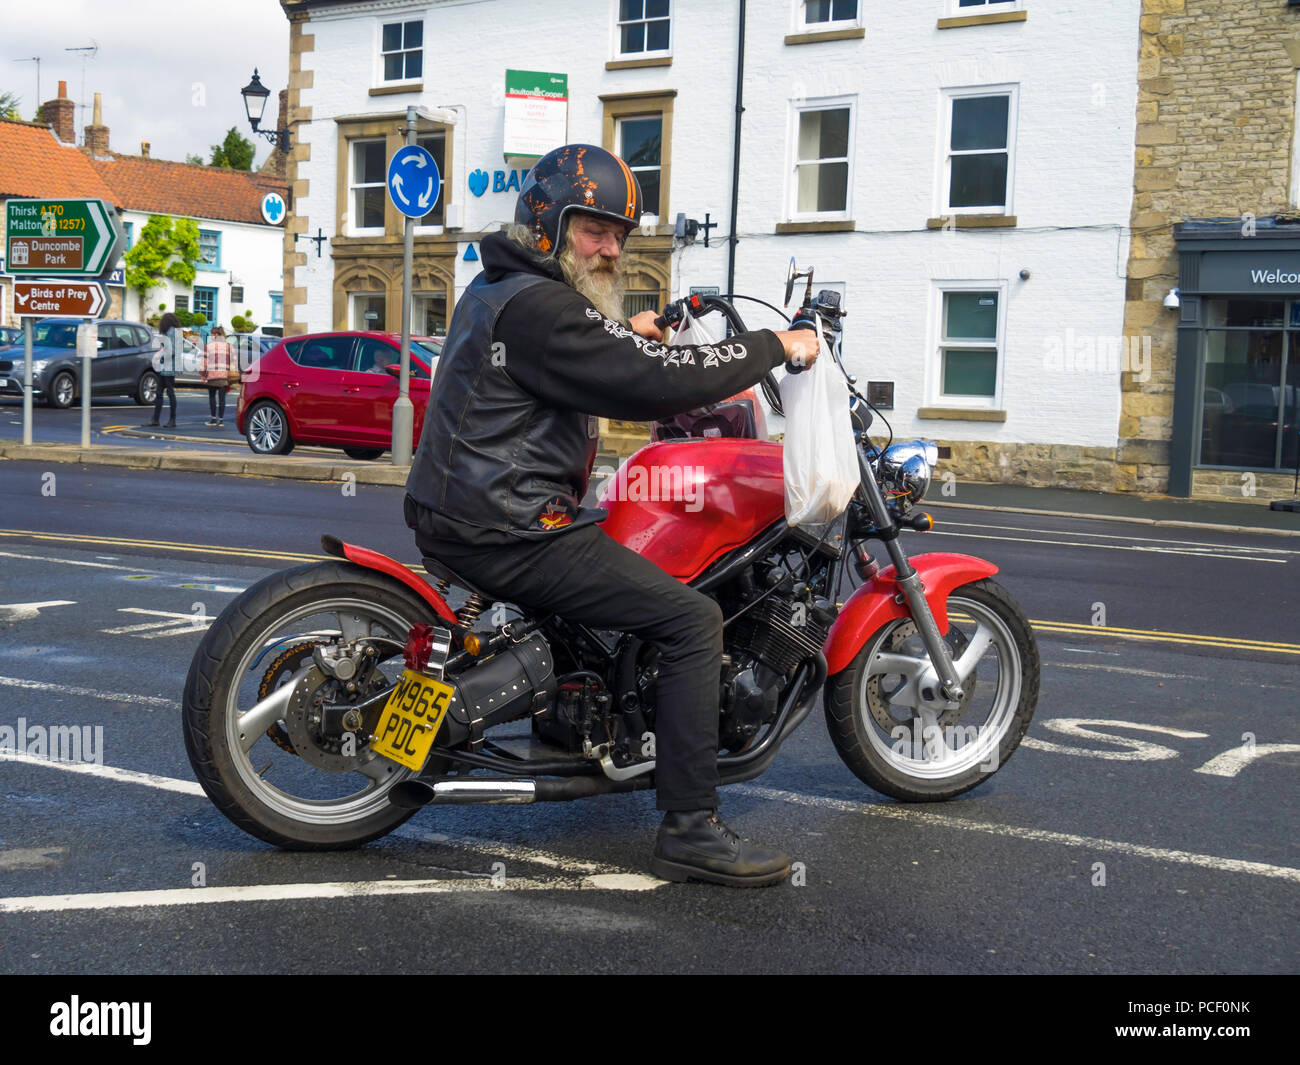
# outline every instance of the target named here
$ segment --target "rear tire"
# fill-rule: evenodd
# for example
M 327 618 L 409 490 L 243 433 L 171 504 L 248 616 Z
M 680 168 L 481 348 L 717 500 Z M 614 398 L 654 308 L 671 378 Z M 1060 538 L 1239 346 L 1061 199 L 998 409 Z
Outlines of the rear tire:
M 948 596 L 949 630 L 946 638 L 956 660 L 964 649 L 979 641 L 976 669 L 967 677 L 963 702 L 931 709 L 909 693 L 927 687 L 918 681 L 910 690 L 904 667 L 918 670 L 912 675 L 920 679 L 929 661 L 910 618 L 888 622 L 869 638 L 849 666 L 827 680 L 824 701 L 828 731 L 841 758 L 860 779 L 879 792 L 907 802 L 943 801 L 965 792 L 992 776 L 1014 752 L 1030 723 L 1038 695 L 1040 662 L 1032 627 L 1010 595 L 993 580 L 981 580 L 957 588 Z
M 371 461 L 379 458 L 383 453 L 383 449 L 363 448 L 352 447 L 343 449 L 346 456 L 355 460 L 362 461 Z
M 332 561 L 294 568 L 263 579 L 230 604 L 208 630 L 196 651 L 185 684 L 182 708 L 185 746 L 197 779 L 221 812 L 244 831 L 277 846 L 294 850 L 352 849 L 391 831 L 415 813 L 388 802 L 393 785 L 416 774 L 372 752 L 363 731 L 354 737 L 355 751 L 351 758 L 322 744 L 313 751 L 336 767 L 330 770 L 311 763 L 264 730 L 277 731 L 297 749 L 303 724 L 294 740 L 286 723 L 290 711 L 250 726 L 245 717 L 270 679 L 270 692 L 282 681 L 298 685 L 312 668 L 311 642 L 330 639 L 326 632 L 344 633 L 350 642 L 382 634 L 402 641 L 412 624 L 435 620 L 427 604 L 411 593 L 361 567 Z M 391 652 L 392 658 L 380 664 L 389 684 L 400 670 L 400 653 Z M 339 698 L 338 682 L 326 680 L 310 694 Z M 301 659 L 278 673 L 278 665 L 297 650 Z

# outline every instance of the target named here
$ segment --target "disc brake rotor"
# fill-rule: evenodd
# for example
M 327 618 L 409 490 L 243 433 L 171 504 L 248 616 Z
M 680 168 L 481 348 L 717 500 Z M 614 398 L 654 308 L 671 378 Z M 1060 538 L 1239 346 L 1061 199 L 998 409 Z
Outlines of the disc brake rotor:
M 867 703 L 874 720 L 885 731 L 890 732 L 900 725 L 909 725 L 915 715 L 915 709 L 901 704 L 891 704 L 890 699 L 906 684 L 906 679 L 897 674 L 880 673 L 869 676 L 866 685 Z M 930 658 L 922 645 L 915 622 L 908 621 L 899 625 L 889 636 L 879 650 L 920 659 L 928 663 Z M 963 696 L 957 705 L 942 712 L 938 717 L 938 724 L 944 727 L 955 724 L 963 715 L 971 703 L 976 683 L 976 671 L 972 670 L 963 685 Z M 950 624 L 949 631 L 945 638 L 955 662 L 970 641 L 957 625 Z M 906 647 L 910 640 L 913 646 Z
M 283 679 L 298 671 L 311 657 L 313 648 L 323 641 L 311 641 L 289 647 L 273 660 L 260 682 L 257 695 L 258 702 L 264 699 L 275 690 Z M 278 721 L 267 730 L 266 734 L 275 744 L 291 754 L 298 754 L 282 723 Z

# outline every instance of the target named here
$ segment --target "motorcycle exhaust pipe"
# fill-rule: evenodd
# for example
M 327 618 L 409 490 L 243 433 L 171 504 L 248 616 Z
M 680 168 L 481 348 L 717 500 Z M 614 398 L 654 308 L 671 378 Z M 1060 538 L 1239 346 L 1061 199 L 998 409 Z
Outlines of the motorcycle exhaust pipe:
M 466 780 L 462 781 L 444 780 L 434 782 L 412 779 L 395 784 L 390 793 L 390 804 L 407 809 L 418 809 L 428 805 L 453 804 L 526 804 L 536 801 L 537 782 L 530 780 Z

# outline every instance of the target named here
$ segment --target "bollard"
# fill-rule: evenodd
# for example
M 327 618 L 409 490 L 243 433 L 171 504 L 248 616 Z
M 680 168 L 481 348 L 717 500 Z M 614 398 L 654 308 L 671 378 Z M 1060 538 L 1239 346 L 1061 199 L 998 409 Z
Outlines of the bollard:
M 96 324 L 93 320 L 79 324 L 77 331 L 77 350 L 81 360 L 81 379 L 80 383 L 82 399 L 81 436 L 81 446 L 86 449 L 90 447 L 91 403 L 91 361 L 98 345 Z

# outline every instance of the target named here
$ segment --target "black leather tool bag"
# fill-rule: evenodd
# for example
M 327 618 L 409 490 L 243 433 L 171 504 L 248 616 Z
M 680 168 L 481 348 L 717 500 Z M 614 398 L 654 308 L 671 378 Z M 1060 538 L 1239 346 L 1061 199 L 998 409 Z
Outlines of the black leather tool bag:
M 438 746 L 457 745 L 468 739 L 471 750 L 478 750 L 482 745 L 484 731 L 492 726 L 541 712 L 551 705 L 556 691 L 553 656 L 544 638 L 538 633 L 518 644 L 512 645 L 461 674 L 451 682 L 456 689 L 438 739 Z

